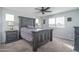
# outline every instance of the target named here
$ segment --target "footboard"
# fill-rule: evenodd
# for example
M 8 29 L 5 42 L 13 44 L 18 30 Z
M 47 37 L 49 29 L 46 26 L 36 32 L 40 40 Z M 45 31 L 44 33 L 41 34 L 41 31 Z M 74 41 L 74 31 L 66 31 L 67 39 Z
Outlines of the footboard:
M 45 44 L 49 41 L 52 41 L 52 29 L 46 29 L 46 30 L 34 31 L 33 32 L 33 45 L 32 43 L 33 47 L 33 51 L 37 51 L 37 49 L 41 46 Z

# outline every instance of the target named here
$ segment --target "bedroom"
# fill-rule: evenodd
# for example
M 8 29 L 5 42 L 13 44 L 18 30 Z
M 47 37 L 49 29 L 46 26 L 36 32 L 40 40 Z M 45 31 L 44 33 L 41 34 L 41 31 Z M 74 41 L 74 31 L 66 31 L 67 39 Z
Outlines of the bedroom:
M 47 29 L 49 29 L 47 28 L 53 29 L 53 37 L 52 35 L 53 39 L 52 42 L 49 42 L 38 49 L 38 51 L 43 52 L 73 52 L 74 50 L 75 33 L 74 30 L 75 32 L 74 26 L 76 29 L 79 25 L 78 20 L 79 22 L 78 18 L 79 20 L 78 16 L 79 18 L 79 8 L 75 7 L 50 7 L 49 11 L 53 11 L 52 12 L 46 13 L 45 14 L 39 13 L 39 10 L 34 9 L 38 7 L 2 7 L 4 8 L 0 7 L 0 20 L 1 18 L 0 25 L 1 29 L 0 30 L 1 31 L 0 34 L 0 43 L 2 44 L 0 48 L 0 51 L 24 51 L 22 52 L 26 51 L 28 52 L 32 51 L 32 49 L 24 40 L 20 40 L 16 39 L 15 42 L 12 42 L 4 44 L 6 41 L 6 36 L 5 31 L 15 31 L 16 33 L 15 35 L 19 33 L 17 32 L 19 29 L 19 20 L 18 16 L 21 16 L 31 18 L 35 18 L 37 20 L 35 26 L 36 28 Z M 7 20 L 7 17 L 10 16 L 13 18 L 9 24 L 9 21 L 11 20 Z M 19 38 L 19 35 L 16 37 Z M 77 48 L 79 51 L 78 45 Z M 39 7 L 37 8 L 42 8 L 40 7 Z M 11 26 L 12 25 L 14 26 Z

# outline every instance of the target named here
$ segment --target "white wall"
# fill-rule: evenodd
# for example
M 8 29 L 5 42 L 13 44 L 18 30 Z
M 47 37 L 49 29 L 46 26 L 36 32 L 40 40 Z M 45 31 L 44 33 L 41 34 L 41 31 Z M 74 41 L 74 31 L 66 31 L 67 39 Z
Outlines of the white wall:
M 22 16 L 26 17 L 28 16 L 22 13 L 23 12 L 19 13 L 13 10 L 5 9 L 7 8 L 2 8 L 3 13 L 2 11 L 2 16 L 3 24 L 2 22 L 3 27 L 2 25 L 3 29 L 3 36 L 2 43 L 4 43 L 6 39 L 5 31 L 9 30 L 9 28 L 8 28 L 6 23 L 5 16 L 6 13 L 12 14 L 16 17 L 13 19 L 15 19 L 14 23 L 15 25 L 13 29 L 15 30 L 19 30 L 19 20 L 18 16 Z
M 2 8 L 0 8 L 0 44 L 2 40 Z
M 49 16 L 44 17 L 42 17 L 47 19 L 46 21 L 48 22 L 48 18 L 53 17 L 60 17 L 65 16 L 66 20 L 65 18 L 65 28 L 58 28 L 54 29 L 54 36 L 67 39 L 74 40 L 74 26 L 79 26 L 79 9 L 71 11 L 70 11 L 57 14 Z M 67 22 L 67 17 L 72 17 L 72 21 L 71 22 Z M 43 26 L 42 24 L 42 28 L 46 27 L 47 27 L 48 23 L 46 23 L 44 27 Z
M 72 27 L 77 26 L 79 26 L 79 10 L 75 10 L 75 11 L 66 12 L 54 15 L 43 17 L 39 18 L 41 17 L 37 18 L 39 19 L 41 24 L 41 28 L 48 28 L 48 18 L 51 17 L 56 17 L 63 16 L 68 17 L 72 17 L 72 22 L 67 22 L 66 20 L 65 24 L 65 28 L 61 29 L 62 28 L 54 29 L 54 35 L 57 36 L 64 38 L 73 40 L 74 38 L 74 28 Z M 23 16 L 27 17 L 27 15 L 23 14 L 21 13 L 23 12 L 19 13 L 15 11 L 3 8 L 2 11 L 2 22 L 4 23 L 0 23 L 0 24 L 4 25 L 2 26 L 3 28 L 2 33 L 3 31 L 3 37 L 2 42 L 5 42 L 6 39 L 4 38 L 6 38 L 5 33 L 6 29 L 7 31 L 8 29 L 6 26 L 5 17 L 5 13 L 8 13 L 16 15 L 15 16 L 15 25 L 17 25 L 13 28 L 16 30 L 18 30 L 19 25 L 18 27 L 19 23 L 18 15 L 19 16 Z M 46 21 L 46 24 L 43 24 L 43 19 L 47 20 Z M 0 15 L 1 15 L 1 14 L 0 13 Z
M 19 25 L 18 21 L 19 23 L 18 18 L 18 16 L 16 12 L 3 8 L 2 9 L 2 16 L 3 24 L 2 22 L 3 32 L 3 36 L 2 43 L 5 43 L 6 39 L 6 31 L 10 29 L 7 27 L 7 26 L 5 18 L 5 14 L 8 13 L 13 14 L 15 17 L 15 23 L 14 21 L 15 25 L 14 30 L 18 30 L 19 28 L 18 23 Z

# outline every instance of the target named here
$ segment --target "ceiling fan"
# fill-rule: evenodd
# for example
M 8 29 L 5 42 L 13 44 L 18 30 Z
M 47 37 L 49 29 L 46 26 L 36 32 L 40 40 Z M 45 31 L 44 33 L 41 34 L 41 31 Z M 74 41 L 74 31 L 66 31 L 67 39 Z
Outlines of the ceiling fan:
M 49 11 L 50 7 L 38 7 L 40 8 L 35 8 L 35 9 L 40 11 L 38 12 L 42 12 L 40 13 L 45 14 L 47 12 L 51 12 L 53 11 Z

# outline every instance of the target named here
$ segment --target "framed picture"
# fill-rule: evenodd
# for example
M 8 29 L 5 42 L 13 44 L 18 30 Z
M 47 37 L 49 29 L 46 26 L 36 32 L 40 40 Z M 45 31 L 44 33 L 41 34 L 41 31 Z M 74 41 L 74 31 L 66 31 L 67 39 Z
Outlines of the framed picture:
M 43 21 L 43 24 L 45 24 L 45 18 Z
M 67 19 L 68 22 L 71 22 L 72 20 L 71 16 L 70 18 L 69 16 Z

